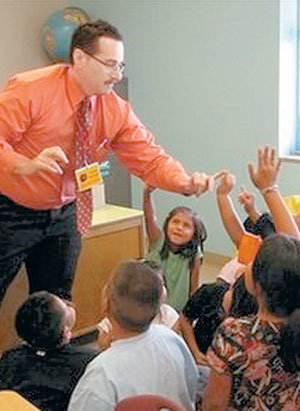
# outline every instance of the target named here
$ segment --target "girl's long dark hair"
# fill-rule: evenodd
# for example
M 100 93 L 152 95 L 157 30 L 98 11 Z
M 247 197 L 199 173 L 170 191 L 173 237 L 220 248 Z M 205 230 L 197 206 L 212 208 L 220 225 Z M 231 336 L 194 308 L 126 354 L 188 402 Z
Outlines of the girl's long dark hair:
M 200 248 L 202 254 L 204 251 L 204 242 L 207 238 L 207 232 L 204 224 L 197 213 L 191 209 L 183 206 L 179 206 L 170 211 L 164 223 L 163 229 L 164 233 L 164 243 L 160 252 L 160 255 L 163 260 L 167 259 L 171 248 L 170 242 L 167 233 L 168 224 L 171 219 L 176 213 L 180 212 L 184 212 L 188 214 L 192 217 L 194 228 L 194 234 L 192 239 L 187 243 L 178 247 L 175 253 L 178 253 L 189 259 L 189 265 L 190 269 L 194 266 L 195 258 Z
M 284 235 L 272 235 L 265 239 L 257 255 L 253 264 L 253 276 L 254 282 L 260 284 L 263 292 L 266 306 L 269 312 L 284 319 L 284 325 L 281 329 L 280 345 L 279 354 L 283 361 L 284 367 L 287 371 L 294 372 L 300 369 L 300 241 L 292 237 Z

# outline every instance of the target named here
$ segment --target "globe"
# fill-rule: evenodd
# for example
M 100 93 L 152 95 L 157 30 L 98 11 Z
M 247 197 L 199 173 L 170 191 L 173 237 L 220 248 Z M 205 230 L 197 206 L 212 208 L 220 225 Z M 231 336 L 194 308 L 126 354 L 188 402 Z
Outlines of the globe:
M 90 21 L 88 14 L 80 8 L 70 7 L 57 11 L 50 15 L 42 29 L 41 38 L 41 46 L 51 61 L 52 62 L 69 62 L 69 55 L 72 36 L 77 27 L 85 23 Z

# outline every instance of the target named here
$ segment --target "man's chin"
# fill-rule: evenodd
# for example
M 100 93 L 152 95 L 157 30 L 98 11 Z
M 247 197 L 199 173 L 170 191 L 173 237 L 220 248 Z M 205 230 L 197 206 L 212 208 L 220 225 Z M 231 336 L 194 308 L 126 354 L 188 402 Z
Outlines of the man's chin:
M 113 89 L 113 85 L 109 85 L 102 87 L 97 94 L 97 95 L 101 95 L 110 93 Z

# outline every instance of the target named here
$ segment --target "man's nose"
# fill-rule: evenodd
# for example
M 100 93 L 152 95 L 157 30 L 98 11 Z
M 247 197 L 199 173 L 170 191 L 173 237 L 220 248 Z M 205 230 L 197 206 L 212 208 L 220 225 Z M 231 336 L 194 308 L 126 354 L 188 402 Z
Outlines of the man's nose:
M 112 73 L 112 77 L 111 77 L 113 82 L 116 82 L 114 83 L 121 81 L 123 76 L 123 73 L 119 70 L 114 70 Z

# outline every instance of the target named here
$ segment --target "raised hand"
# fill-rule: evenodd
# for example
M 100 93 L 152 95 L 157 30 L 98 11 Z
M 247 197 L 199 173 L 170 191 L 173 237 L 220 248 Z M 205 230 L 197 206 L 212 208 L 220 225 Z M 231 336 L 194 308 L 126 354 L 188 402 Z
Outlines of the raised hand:
M 248 215 L 255 207 L 255 195 L 252 193 L 246 190 L 244 186 L 241 186 L 239 192 L 238 197 L 238 201 L 243 205 L 246 212 Z
M 30 159 L 25 157 L 15 166 L 14 173 L 20 175 L 28 175 L 35 174 L 42 171 L 51 173 L 62 174 L 63 172 L 62 166 L 68 164 L 69 161 L 61 147 L 57 146 L 53 146 L 45 149 L 34 158 Z
M 232 174 L 228 172 L 226 172 L 222 177 L 220 180 L 216 191 L 218 195 L 228 195 L 231 191 L 235 184 L 236 180 L 235 176 Z
M 252 162 L 248 166 L 250 177 L 254 185 L 260 190 L 273 187 L 276 183 L 278 174 L 281 166 L 281 160 L 275 158 L 275 149 L 268 146 L 260 147 L 257 152 L 257 157 L 258 163 L 256 168 Z

